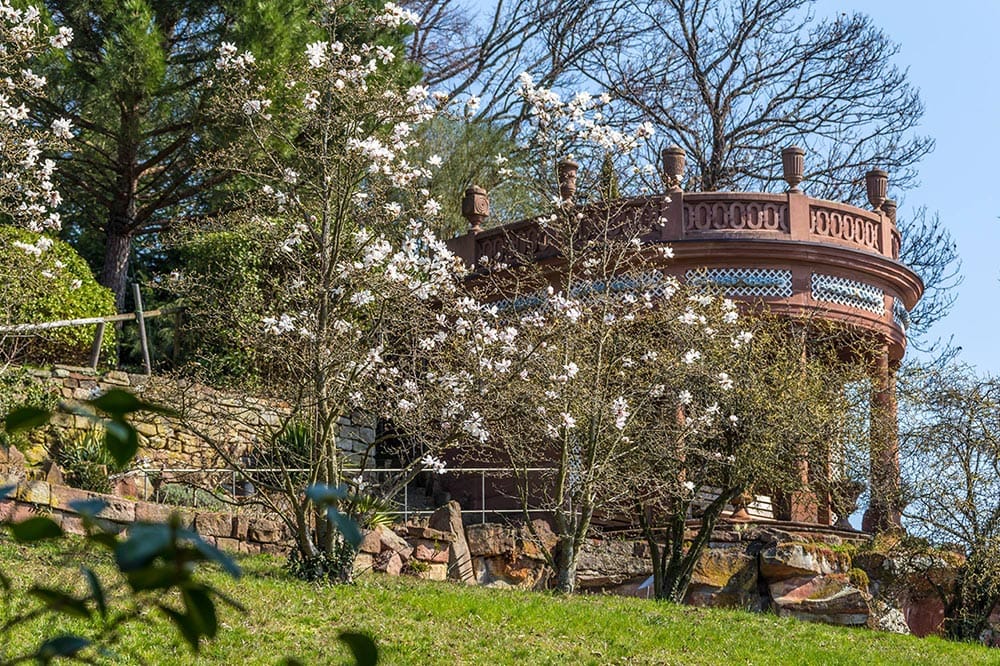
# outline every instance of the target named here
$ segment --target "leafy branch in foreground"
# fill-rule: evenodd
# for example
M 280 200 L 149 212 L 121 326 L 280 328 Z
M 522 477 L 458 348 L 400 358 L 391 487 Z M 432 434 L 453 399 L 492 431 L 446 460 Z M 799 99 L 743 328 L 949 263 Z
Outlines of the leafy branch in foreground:
M 173 514 L 166 523 L 138 523 L 130 526 L 126 538 L 119 535 L 115 525 L 98 517 L 108 504 L 98 497 L 71 502 L 69 508 L 82 518 L 85 546 L 109 553 L 119 577 L 116 581 L 105 580 L 90 566 L 80 566 L 84 592 L 34 582 L 24 593 L 16 589 L 8 573 L 0 570 L 0 589 L 4 601 L 0 609 L 0 666 L 31 662 L 46 663 L 61 657 L 88 663 L 114 654 L 109 649 L 133 623 L 144 621 L 153 610 L 166 617 L 193 651 L 198 653 L 203 641 L 216 637 L 219 628 L 218 601 L 240 611 L 246 610 L 237 602 L 197 576 L 198 564 L 213 563 L 238 580 L 242 571 L 232 559 L 182 523 L 180 514 Z M 138 434 L 129 420 L 136 412 L 172 413 L 167 409 L 142 401 L 126 391 L 113 390 L 78 405 L 60 405 L 60 409 L 87 417 L 104 430 L 104 445 L 117 463 L 128 464 L 138 451 Z M 68 536 L 54 519 L 41 515 L 17 522 L 2 523 L 16 543 L 30 545 L 63 540 Z M 328 519 L 355 547 L 360 540 L 359 527 L 332 506 L 346 491 L 337 488 L 317 487 L 308 491 L 318 505 L 328 505 Z M 61 622 L 56 635 L 42 637 L 36 647 L 22 654 L 10 654 L 11 637 L 18 631 L 38 631 L 37 622 L 53 618 L 76 621 L 80 629 L 67 631 Z M 38 407 L 20 407 L 4 417 L 4 430 L 11 433 L 46 425 L 53 413 Z M 345 631 L 337 637 L 349 647 L 357 665 L 377 664 L 377 648 L 370 637 Z M 17 487 L 0 487 L 0 501 L 11 495 Z

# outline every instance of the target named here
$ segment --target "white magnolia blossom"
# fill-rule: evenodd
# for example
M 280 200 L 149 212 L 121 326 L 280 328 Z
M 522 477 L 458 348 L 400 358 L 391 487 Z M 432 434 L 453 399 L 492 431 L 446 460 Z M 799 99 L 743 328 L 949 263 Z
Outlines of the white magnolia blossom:
M 427 452 L 421 459 L 424 468 L 437 474 L 445 474 L 447 471 L 445 462 L 439 458 Z

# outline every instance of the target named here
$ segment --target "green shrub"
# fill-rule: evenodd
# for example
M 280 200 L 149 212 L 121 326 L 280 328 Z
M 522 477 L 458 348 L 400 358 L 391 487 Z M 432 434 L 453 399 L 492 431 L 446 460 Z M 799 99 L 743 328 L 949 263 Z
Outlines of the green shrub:
M 115 314 L 114 298 L 111 292 L 97 283 L 86 263 L 68 243 L 52 238 L 52 246 L 37 256 L 22 247 L 35 245 L 43 235 L 0 224 L 0 322 L 7 324 L 37 323 Z M 97 326 L 91 325 L 55 329 L 33 333 L 30 337 L 8 338 L 3 341 L 5 355 L 34 362 L 82 362 L 88 358 Z M 109 327 L 104 337 L 105 355 L 114 349 L 113 328 Z
M 105 447 L 103 431 L 92 429 L 78 434 L 73 438 L 60 440 L 52 452 L 55 460 L 64 472 L 67 483 L 74 487 L 94 492 L 109 494 L 113 490 L 109 479 L 109 472 L 121 471 Z
M 859 568 L 853 568 L 848 571 L 848 575 L 850 583 L 859 590 L 866 591 L 868 590 L 870 583 L 869 577 L 865 571 Z

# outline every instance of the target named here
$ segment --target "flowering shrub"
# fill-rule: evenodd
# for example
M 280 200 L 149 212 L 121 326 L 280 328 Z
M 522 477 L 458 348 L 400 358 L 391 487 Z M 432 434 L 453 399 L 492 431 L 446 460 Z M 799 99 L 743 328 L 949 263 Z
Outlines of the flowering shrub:
M 362 497 L 357 469 L 373 464 L 375 457 L 398 461 L 407 471 L 365 488 L 365 494 L 390 497 L 425 467 L 443 474 L 442 454 L 450 447 L 489 440 L 489 428 L 471 402 L 478 394 L 479 359 L 505 344 L 506 334 L 460 286 L 461 266 L 428 227 L 443 208 L 425 188 L 438 161 L 413 159 L 415 127 L 437 113 L 435 102 L 424 86 L 401 86 L 397 68 L 401 47 L 388 40 L 357 44 L 340 41 L 347 2 L 329 4 L 320 23 L 328 38 L 307 45 L 300 64 L 289 73 L 285 91 L 299 102 L 280 106 L 263 96 L 253 56 L 231 44 L 224 44 L 215 63 L 216 115 L 244 131 L 246 143 L 217 154 L 213 166 L 236 170 L 249 186 L 233 203 L 238 212 L 213 221 L 213 232 L 234 233 L 247 240 L 261 269 L 232 282 L 260 297 L 240 304 L 240 317 L 232 316 L 231 307 L 205 296 L 205 283 L 197 272 L 175 277 L 175 285 L 194 303 L 216 304 L 197 313 L 207 326 L 225 327 L 253 358 L 264 390 L 295 405 L 293 420 L 309 424 L 305 480 L 288 474 L 256 498 L 283 515 L 295 534 L 302 569 L 314 570 L 312 562 L 329 563 L 330 577 L 349 578 L 350 568 L 337 553 L 342 544 L 324 518 L 326 510 L 301 491 L 305 485 L 350 483 L 353 491 L 334 501 L 341 510 L 355 514 L 354 499 Z M 337 443 L 352 420 L 379 418 L 376 439 L 366 450 L 343 450 Z M 400 30 L 412 15 L 390 4 L 366 17 L 371 25 Z M 279 437 L 282 425 L 261 433 L 262 441 Z M 212 284 L 224 284 L 236 274 L 215 273 Z M 360 21 L 365 8 L 353 4 L 351 20 Z
M 0 0 L 0 69 L 6 75 L 0 82 L 0 158 L 0 214 L 32 231 L 57 230 L 61 227 L 60 215 L 55 210 L 62 199 L 52 182 L 55 164 L 52 160 L 43 158 L 43 151 L 60 148 L 73 135 L 71 122 L 63 118 L 56 118 L 48 128 L 40 128 L 30 122 L 31 109 L 29 105 L 32 97 L 39 94 L 46 84 L 46 79 L 32 71 L 32 61 L 46 50 L 65 48 L 72 38 L 72 30 L 63 27 L 51 36 L 47 34 L 37 7 L 30 6 L 19 8 L 7 0 Z

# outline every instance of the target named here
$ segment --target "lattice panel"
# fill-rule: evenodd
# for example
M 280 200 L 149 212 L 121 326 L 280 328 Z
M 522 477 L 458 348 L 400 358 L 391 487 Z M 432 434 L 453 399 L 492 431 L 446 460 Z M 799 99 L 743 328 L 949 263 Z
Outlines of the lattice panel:
M 638 297 L 649 292 L 653 298 L 664 298 L 673 294 L 673 280 L 665 278 L 659 270 L 635 276 L 625 276 L 613 278 L 609 280 L 579 281 L 570 292 L 571 297 L 585 302 L 595 300 L 607 293 L 632 293 Z M 504 299 L 491 303 L 501 312 L 518 312 L 547 307 L 547 296 L 543 291 L 534 294 L 521 296 L 514 299 Z
M 722 268 L 718 269 L 697 270 L 693 269 L 686 272 L 685 279 L 687 283 L 696 287 L 701 286 L 719 289 L 728 296 L 739 297 L 763 297 L 786 298 L 792 296 L 792 274 L 791 270 L 748 268 Z
M 893 321 L 905 331 L 909 328 L 911 320 L 909 312 L 899 299 L 893 298 Z
M 845 305 L 868 311 L 880 315 L 885 315 L 884 292 L 876 287 L 865 283 L 836 276 L 814 273 L 811 277 L 811 291 L 813 299 Z

